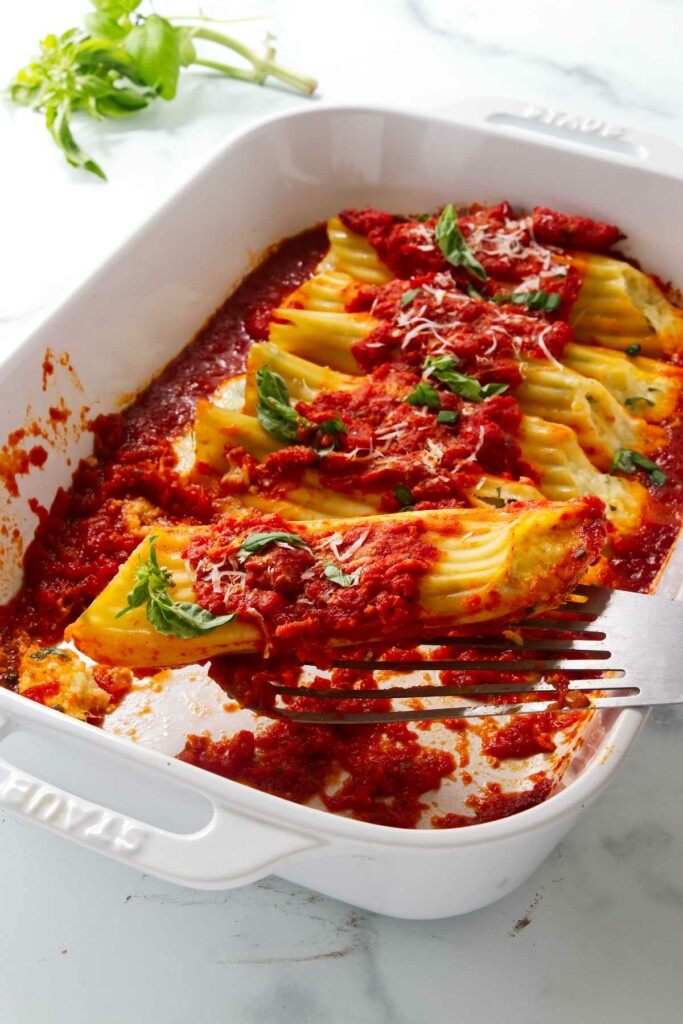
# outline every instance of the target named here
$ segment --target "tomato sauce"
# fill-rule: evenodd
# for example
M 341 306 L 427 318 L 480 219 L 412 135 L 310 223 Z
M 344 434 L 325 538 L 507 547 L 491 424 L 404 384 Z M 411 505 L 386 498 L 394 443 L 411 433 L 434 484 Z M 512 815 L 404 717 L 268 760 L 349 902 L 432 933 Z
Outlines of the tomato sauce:
M 205 526 L 201 540 L 186 552 L 198 572 L 197 600 L 214 614 L 236 610 L 266 625 L 266 638 L 276 651 L 266 664 L 253 656 L 210 663 L 210 676 L 245 707 L 275 715 L 275 694 L 268 680 L 298 681 L 300 667 L 292 652 L 316 665 L 325 684 L 341 692 L 323 706 L 329 711 L 360 710 L 343 692 L 375 685 L 370 673 L 330 666 L 310 638 L 315 631 L 343 633 L 374 608 L 374 625 L 400 631 L 411 624 L 420 579 L 433 562 L 434 552 L 421 536 L 419 524 L 401 540 L 388 527 L 363 541 L 375 545 L 371 565 L 354 587 L 339 587 L 320 573 L 328 556 L 320 550 L 266 548 L 233 567 L 235 552 L 223 514 L 225 491 L 179 477 L 170 440 L 191 425 L 197 401 L 211 395 L 221 381 L 243 370 L 249 345 L 267 337 L 272 309 L 309 277 L 328 247 L 325 231 L 316 229 L 284 242 L 251 274 L 186 348 L 123 413 L 94 420 L 95 452 L 78 466 L 70 490 L 60 490 L 50 510 L 41 509 L 36 534 L 25 555 L 25 587 L 0 613 L 5 684 L 15 685 L 19 657 L 25 644 L 54 642 L 114 575 L 156 518 Z M 369 312 L 379 321 L 376 331 L 353 348 L 360 365 L 372 372 L 355 393 L 324 395 L 296 409 L 315 426 L 338 416 L 347 431 L 328 438 L 334 449 L 321 457 L 306 438 L 249 468 L 262 490 L 274 495 L 312 467 L 331 490 L 382 493 L 382 511 L 396 511 L 400 501 L 392 492 L 397 483 L 408 486 L 417 507 L 466 503 L 465 489 L 484 472 L 534 482 L 534 472 L 522 462 L 515 437 L 521 413 L 508 392 L 474 404 L 440 388 L 441 410 L 458 414 L 451 423 L 438 423 L 436 409 L 405 403 L 406 393 L 417 385 L 425 359 L 446 344 L 461 373 L 513 389 L 519 382 L 519 355 L 558 358 L 574 334 L 565 320 L 581 281 L 558 247 L 568 245 L 604 252 L 621 237 L 614 227 L 537 208 L 530 217 L 517 217 L 506 203 L 493 207 L 472 207 L 459 219 L 463 237 L 489 275 L 472 292 L 472 276 L 446 262 L 433 240 L 434 217 L 418 222 L 373 211 L 344 211 L 342 222 L 366 237 L 401 279 L 381 288 L 360 287 L 349 309 Z M 282 720 L 220 740 L 189 735 L 180 759 L 299 803 L 317 798 L 330 810 L 380 824 L 414 828 L 424 815 L 428 795 L 457 769 L 454 755 L 419 744 L 420 728 L 398 723 L 386 726 L 306 726 Z M 639 534 L 613 540 L 609 582 L 627 589 L 648 590 L 677 533 L 683 501 L 683 439 L 676 415 L 669 427 L 670 441 L 657 460 L 669 475 L 665 487 L 650 486 L 652 501 Z M 485 739 L 485 753 L 494 764 L 553 751 L 556 732 L 569 717 L 559 713 L 524 716 Z M 554 782 L 540 772 L 525 791 L 507 794 L 495 783 L 466 800 L 473 814 L 432 816 L 434 827 L 453 828 L 514 814 L 547 798 Z M 555 312 L 521 311 L 504 299 L 514 287 L 531 287 L 560 296 Z M 132 684 L 129 674 L 97 668 L 96 681 L 117 702 Z M 214 590 L 206 551 L 212 564 L 242 575 L 240 585 Z M 293 531 L 292 524 L 253 512 L 248 529 Z M 60 685 L 49 681 L 23 692 L 41 703 L 57 695 Z M 302 694 L 285 702 L 294 710 L 319 709 L 322 703 Z M 423 461 L 428 439 L 440 449 L 437 475 Z M 388 661 L 411 657 L 411 649 L 398 644 L 384 652 Z M 445 684 L 472 682 L 465 670 L 441 675 Z M 5 475 L 11 484 L 26 467 L 7 463 Z M 383 464 L 362 463 L 363 454 L 380 450 Z M 384 700 L 365 698 L 360 705 L 383 710 Z M 44 450 L 37 446 L 26 458 L 38 466 Z M 455 718 L 449 725 L 458 737 L 467 727 Z M 353 467 L 345 456 L 354 451 L 361 456 Z M 320 612 L 313 624 L 307 600 Z M 513 687 L 520 677 L 511 672 L 504 677 Z M 46 358 L 44 377 L 54 372 Z M 500 304 L 483 300 L 501 294 Z M 354 647 L 346 655 L 364 657 Z
M 459 284 L 450 273 L 440 273 L 393 281 L 386 285 L 364 289 L 349 301 L 348 311 L 367 311 L 382 322 L 376 329 L 353 345 L 352 351 L 360 365 L 368 371 L 389 361 L 403 367 L 421 370 L 427 356 L 448 354 L 456 358 L 459 372 L 476 377 L 482 384 L 501 383 L 514 387 L 521 383 L 520 357 L 560 358 L 566 344 L 573 340 L 574 331 L 565 321 L 532 310 L 523 314 L 508 302 L 494 303 L 454 291 L 454 284 Z M 404 306 L 405 297 L 411 294 L 415 296 Z
M 425 274 L 446 273 L 467 294 L 473 288 L 486 297 L 509 293 L 512 287 L 527 286 L 529 291 L 544 290 L 560 297 L 559 313 L 568 314 L 580 288 L 580 275 L 567 261 L 559 246 L 567 243 L 580 248 L 583 240 L 589 243 L 584 247 L 603 250 L 622 236 L 616 228 L 592 221 L 538 208 L 530 217 L 517 217 L 508 202 L 491 207 L 471 206 L 458 216 L 458 226 L 469 249 L 486 273 L 486 279 L 476 278 L 476 285 L 465 267 L 455 267 L 446 260 L 433 235 L 439 218 L 435 215 L 418 220 L 396 216 L 373 210 L 345 210 L 340 213 L 341 222 L 351 231 L 363 235 L 376 250 L 380 258 L 399 278 L 411 280 Z M 572 238 L 571 244 L 560 239 Z
M 98 417 L 92 425 L 95 436 L 95 455 L 80 462 L 69 490 L 60 489 L 49 512 L 42 515 L 25 557 L 25 578 L 21 593 L 0 612 L 0 635 L 8 656 L 7 679 L 15 678 L 18 646 L 30 638 L 47 644 L 60 639 L 65 627 L 99 594 L 142 538 L 145 515 L 156 509 L 174 521 L 210 522 L 217 514 L 212 495 L 205 488 L 183 482 L 174 470 L 176 458 L 170 442 L 177 433 L 191 424 L 197 400 L 211 394 L 223 379 L 244 369 L 246 354 L 254 338 L 252 326 L 260 311 L 276 307 L 284 296 L 307 279 L 328 246 L 324 230 L 315 229 L 282 243 L 243 283 L 192 341 L 122 414 Z M 136 514 L 143 519 L 139 529 L 131 528 L 129 502 L 137 502 Z
M 224 776 L 296 802 L 305 802 L 318 795 L 328 810 L 352 815 L 359 820 L 411 829 L 427 806 L 419 797 L 438 787 L 444 777 L 453 771 L 455 764 L 452 754 L 421 747 L 415 733 L 405 725 L 394 725 L 389 729 L 373 726 L 335 728 L 276 722 L 257 734 L 243 730 L 227 740 L 211 741 L 207 736 L 189 736 L 178 758 Z M 346 776 L 340 783 L 342 770 Z
M 518 792 L 504 792 L 498 783 L 488 783 L 484 795 L 478 796 L 473 794 L 467 797 L 465 803 L 475 811 L 473 815 L 448 814 L 440 816 L 433 816 L 431 822 L 434 828 L 457 828 L 494 820 L 512 815 L 542 803 L 551 793 L 554 781 L 541 773 L 531 777 L 532 787 Z
M 308 538 L 304 530 L 301 547 L 292 546 L 292 541 L 276 541 L 251 554 L 240 546 L 256 534 L 281 533 L 296 538 L 297 527 L 276 515 L 251 512 L 244 516 L 222 518 L 219 523 L 195 536 L 183 555 L 196 572 L 195 593 L 199 604 L 216 615 L 235 612 L 244 621 L 254 621 L 264 633 L 269 650 L 310 638 L 374 636 L 396 633 L 418 619 L 420 582 L 439 559 L 439 551 L 423 539 L 424 525 L 420 520 L 398 523 L 388 520 L 370 525 L 362 520 L 340 539 L 331 526 L 326 537 Z M 324 572 L 329 567 L 339 573 L 356 572 L 354 585 L 341 585 Z M 354 553 L 350 561 L 339 562 L 334 553 L 342 546 Z
M 450 505 L 469 505 L 467 490 L 475 486 L 483 472 L 532 483 L 538 478 L 535 472 L 522 458 L 516 435 L 522 418 L 519 407 L 513 396 L 499 395 L 479 403 L 465 402 L 447 390 L 439 395 L 436 408 L 411 403 L 422 380 L 412 372 L 385 365 L 360 380 L 358 388 L 350 392 L 321 393 L 312 403 L 298 402 L 295 409 L 312 427 L 300 430 L 302 441 L 312 447 L 290 445 L 268 456 L 262 463 L 250 466 L 247 483 L 243 479 L 227 486 L 286 496 L 289 489 L 302 483 L 305 472 L 314 470 L 322 485 L 345 494 L 373 494 L 381 498 L 379 510 L 395 512 L 406 504 L 395 496 L 397 486 L 409 488 L 414 506 L 420 509 Z M 331 445 L 321 453 L 315 446 L 319 424 L 336 420 L 343 428 L 332 437 L 324 437 L 322 443 Z M 449 412 L 453 422 L 439 422 L 439 413 Z

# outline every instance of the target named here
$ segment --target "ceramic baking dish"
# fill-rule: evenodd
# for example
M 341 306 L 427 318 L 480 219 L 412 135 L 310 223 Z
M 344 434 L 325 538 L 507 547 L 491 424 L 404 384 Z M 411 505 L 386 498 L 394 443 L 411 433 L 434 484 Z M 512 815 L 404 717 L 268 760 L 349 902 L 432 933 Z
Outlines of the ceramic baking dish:
M 75 415 L 56 436 L 46 466 L 21 479 L 18 497 L 7 495 L 1 523 L 7 539 L 15 528 L 26 541 L 35 527 L 28 499 L 49 505 L 58 486 L 68 484 L 75 460 L 89 452 L 93 438 L 78 425 L 78 412 L 114 411 L 177 353 L 267 246 L 348 206 L 375 205 L 394 210 L 430 209 L 445 201 L 508 200 L 525 207 L 542 204 L 620 224 L 646 269 L 683 282 L 683 239 L 674 214 L 683 204 L 683 157 L 675 145 L 594 120 L 495 99 L 472 101 L 432 116 L 380 109 L 318 108 L 270 119 L 229 140 L 149 222 L 0 365 L 0 433 L 5 437 L 24 422 L 46 419 L 57 390 Z M 7 690 L 0 690 L 0 806 L 137 868 L 187 886 L 213 888 L 239 886 L 272 873 L 359 906 L 403 918 L 434 918 L 468 912 L 504 896 L 526 878 L 544 859 L 616 773 L 647 717 L 643 710 L 599 715 L 557 792 L 544 803 L 515 816 L 464 829 L 407 831 L 345 819 L 247 788 L 46 709 Z M 1 599 L 6 599 L 19 582 L 18 544 L 4 544 Z M 661 591 L 675 597 L 683 574 L 683 550 L 679 544 L 660 581 Z M 47 349 L 56 373 L 46 378 L 42 372 Z

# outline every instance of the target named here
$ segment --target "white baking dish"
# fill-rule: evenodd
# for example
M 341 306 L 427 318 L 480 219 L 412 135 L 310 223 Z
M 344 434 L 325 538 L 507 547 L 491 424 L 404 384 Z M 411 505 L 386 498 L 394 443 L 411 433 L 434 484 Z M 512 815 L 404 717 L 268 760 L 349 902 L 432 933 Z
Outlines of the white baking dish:
M 317 108 L 265 121 L 222 146 L 185 187 L 0 366 L 0 431 L 4 436 L 23 422 L 29 401 L 31 418 L 45 417 L 59 390 L 73 410 L 112 411 L 178 352 L 265 247 L 347 206 L 373 204 L 396 210 L 431 208 L 442 202 L 509 199 L 513 204 L 553 206 L 621 224 L 645 268 L 683 282 L 683 238 L 673 215 L 683 201 L 683 155 L 674 145 L 604 124 L 496 100 L 478 100 L 432 117 L 375 109 Z M 466 829 L 406 831 L 341 818 L 255 791 L 50 711 L 8 691 L 0 689 L 0 806 L 138 868 L 191 887 L 235 887 L 272 873 L 365 908 L 401 917 L 434 918 L 472 911 L 510 892 L 542 862 L 618 769 L 646 718 L 643 710 L 604 714 L 566 775 L 562 788 L 546 802 L 515 816 Z M 23 479 L 19 497 L 7 501 L 3 520 L 28 539 L 36 522 L 26 502 L 32 497 L 49 506 L 58 485 L 67 485 L 74 460 L 90 450 L 91 436 L 68 426 L 59 433 L 45 468 Z M 29 733 L 45 782 L 14 764 L 23 748 L 14 734 Z M 70 370 L 56 362 L 57 373 L 41 387 L 45 349 L 68 352 L 82 391 Z M 8 544 L 2 559 L 3 599 L 18 583 L 17 551 Z M 679 590 L 683 552 L 680 547 L 659 584 L 669 597 Z M 210 805 L 205 826 L 187 832 L 197 815 L 189 805 L 204 798 Z M 54 751 L 67 745 L 66 770 Z M 162 802 L 168 804 L 163 828 L 158 824 Z

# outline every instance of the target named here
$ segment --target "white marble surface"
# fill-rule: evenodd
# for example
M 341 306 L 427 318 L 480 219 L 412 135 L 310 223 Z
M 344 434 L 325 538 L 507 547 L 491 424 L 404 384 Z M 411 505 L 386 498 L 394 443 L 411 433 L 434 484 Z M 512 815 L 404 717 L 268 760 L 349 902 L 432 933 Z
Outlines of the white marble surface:
M 272 879 L 236 892 L 200 893 L 176 888 L 107 861 L 8 815 L 0 822 L 0 1019 L 3 1024 L 116 1024 L 204 1024 L 272 1021 L 302 1024 L 412 1024 L 433 1019 L 534 1024 L 678 1022 L 683 1004 L 683 815 L 679 779 L 683 762 L 683 711 L 655 713 L 618 780 L 530 881 L 506 900 L 468 917 L 432 923 L 410 923 L 377 918 Z M 519 0 L 514 6 L 501 0 L 346 0 L 340 5 L 311 0 L 283 0 L 270 6 L 278 21 L 282 60 L 319 77 L 324 100 L 398 102 L 427 109 L 470 94 L 508 94 L 682 138 L 680 48 L 683 5 L 675 0 Z M 171 192 L 226 134 L 263 115 L 306 102 L 281 92 L 261 90 L 187 74 L 178 101 L 144 112 L 129 129 L 85 125 L 81 138 L 111 175 L 106 186 L 66 167 L 33 114 L 0 105 L 0 352 L 20 342 L 32 324 Z M 0 41 L 0 79 L 4 81 L 31 51 L 39 33 L 75 22 L 86 0 L 32 0 L 5 13 Z M 203 6 L 209 14 L 245 11 L 226 1 Z M 253 39 L 266 22 L 246 28 Z

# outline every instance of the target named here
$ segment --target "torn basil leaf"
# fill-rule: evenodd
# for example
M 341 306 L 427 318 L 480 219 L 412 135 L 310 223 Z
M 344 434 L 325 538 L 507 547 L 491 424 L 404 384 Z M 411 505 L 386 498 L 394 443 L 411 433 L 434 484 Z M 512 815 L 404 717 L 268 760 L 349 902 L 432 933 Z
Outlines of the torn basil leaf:
M 492 301 L 497 304 L 506 303 L 518 306 L 525 306 L 531 310 L 545 312 L 553 312 L 557 310 L 561 303 L 561 296 L 556 293 L 549 293 L 544 290 L 529 292 L 517 292 L 509 294 L 498 294 L 493 297 Z
M 625 406 L 634 408 L 637 404 L 641 402 L 645 402 L 648 406 L 652 407 L 656 404 L 652 400 L 644 396 L 635 396 L 625 399 Z
M 440 410 L 437 415 L 437 422 L 441 424 L 454 424 L 458 419 L 460 414 L 456 411 L 450 410 Z
M 430 375 L 445 385 L 455 394 L 469 401 L 480 402 L 487 398 L 504 393 L 508 388 L 508 384 L 491 382 L 483 385 L 474 378 L 461 374 L 456 370 L 454 361 L 451 356 L 440 356 L 438 357 L 428 357 L 424 364 L 423 373 L 430 371 Z
M 400 304 L 401 309 L 405 308 L 422 292 L 422 288 L 414 288 L 410 289 L 404 293 L 401 299 Z
M 313 449 L 319 457 L 323 457 L 335 451 L 337 447 L 338 439 L 341 434 L 346 435 L 348 432 L 342 420 L 338 416 L 333 419 L 329 419 L 324 421 L 319 424 L 313 424 L 319 434 L 331 438 L 332 443 L 326 447 L 318 449 L 313 446 Z
M 486 280 L 488 276 L 484 268 L 471 252 L 459 227 L 457 213 L 452 204 L 448 204 L 442 211 L 435 229 L 435 237 L 438 245 L 445 259 L 453 266 L 462 267 L 478 275 L 481 279 Z
M 667 474 L 657 466 L 655 462 L 638 452 L 630 449 L 621 448 L 617 450 L 613 457 L 610 469 L 611 474 L 618 471 L 631 475 L 639 468 L 647 472 L 652 483 L 657 486 L 663 486 L 668 478 Z
M 398 485 L 393 488 L 393 495 L 401 505 L 401 511 L 409 508 L 415 504 L 415 500 L 411 490 L 407 487 L 403 485 Z
M 29 656 L 32 660 L 42 661 L 49 657 L 57 657 L 63 660 L 70 660 L 72 656 L 70 651 L 52 646 L 46 646 L 31 653 Z
M 439 409 L 441 404 L 438 393 L 434 387 L 424 382 L 419 382 L 412 392 L 405 397 L 404 401 L 408 404 L 415 406 L 426 406 L 433 409 Z
M 280 374 L 265 366 L 256 372 L 258 399 L 256 409 L 257 416 L 262 428 L 277 439 L 287 444 L 299 444 L 299 429 L 312 426 L 307 419 L 301 416 L 292 408 L 286 383 Z
M 360 568 L 351 573 L 347 574 L 337 564 L 331 563 L 324 566 L 324 575 L 331 581 L 339 586 L 344 588 L 356 585 L 359 580 L 361 572 Z
M 240 561 L 244 561 L 251 555 L 260 552 L 269 545 L 273 543 L 284 543 L 296 548 L 311 550 L 301 537 L 291 533 L 276 531 L 274 532 L 256 532 L 248 535 L 239 548 L 237 556 Z
M 341 418 L 337 416 L 332 419 L 327 419 L 316 425 L 321 434 L 334 436 L 337 435 L 342 434 L 346 435 L 348 432 Z

